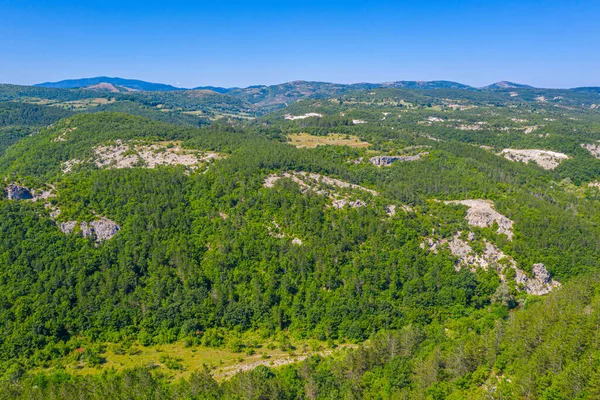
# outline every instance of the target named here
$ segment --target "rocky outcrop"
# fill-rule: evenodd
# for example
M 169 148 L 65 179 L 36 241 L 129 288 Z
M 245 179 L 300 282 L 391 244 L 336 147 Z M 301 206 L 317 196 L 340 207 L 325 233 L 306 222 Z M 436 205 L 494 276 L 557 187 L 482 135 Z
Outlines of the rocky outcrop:
M 406 156 L 377 156 L 373 157 L 369 160 L 373 165 L 380 166 L 390 166 L 393 162 L 398 161 L 404 162 L 415 161 L 429 154 L 429 152 L 424 152 L 416 155 Z
M 341 209 L 345 207 L 347 205 L 351 207 L 351 208 L 355 208 L 362 207 L 366 205 L 367 204 L 359 199 L 352 201 L 345 199 L 336 199 L 338 200 L 333 200 L 332 205 L 335 209 Z
M 33 195 L 29 189 L 23 186 L 20 186 L 16 184 L 10 184 L 7 188 L 7 198 L 10 200 L 28 200 L 33 199 Z
M 89 222 L 81 222 L 80 224 L 76 221 L 68 221 L 60 223 L 59 226 L 62 232 L 66 234 L 73 233 L 78 225 L 79 225 L 81 236 L 91 238 L 98 243 L 108 240 L 117 234 L 120 229 L 120 226 L 108 218 L 102 217 L 103 218 Z
M 66 234 L 68 234 L 72 233 L 77 225 L 77 221 L 67 221 L 59 224 L 59 227 L 62 232 Z
M 596 158 L 600 158 L 600 144 L 596 143 L 595 144 L 589 143 L 585 143 L 587 144 L 581 144 L 581 147 L 587 150 Z
M 466 218 L 469 225 L 482 228 L 487 227 L 491 227 L 495 223 L 499 224 L 498 225 L 497 233 L 507 235 L 512 241 L 513 233 L 512 229 L 513 225 L 513 221 L 496 211 L 493 207 L 493 202 L 488 200 L 476 199 L 471 200 L 449 201 L 443 202 L 446 204 L 460 204 L 468 207 Z
M 541 263 L 533 264 L 532 271 L 535 277 L 531 278 L 523 274 L 522 276 L 517 275 L 517 283 L 523 285 L 527 293 L 535 295 L 543 295 L 549 293 L 553 289 L 562 285 L 559 282 L 552 279 L 544 264 Z
M 539 166 L 544 169 L 550 170 L 554 169 L 563 161 L 569 158 L 566 154 L 551 151 L 535 149 L 505 149 L 499 154 L 510 161 L 523 162 L 527 165 L 530 161 L 534 161 Z
M 83 237 L 90 237 L 97 241 L 97 242 L 101 242 L 109 239 L 116 235 L 120 228 L 120 226 L 113 221 L 107 218 L 103 217 L 101 219 L 93 221 L 92 220 L 89 224 L 83 221 L 80 225 Z
M 347 190 L 339 191 L 339 189 L 347 189 L 370 194 L 375 197 L 379 194 L 376 191 L 354 184 L 326 176 L 314 173 L 309 173 L 302 171 L 286 172 L 278 174 L 273 174 L 266 177 L 262 185 L 266 188 L 273 188 L 280 179 L 288 179 L 295 183 L 299 186 L 302 193 L 313 192 L 321 196 L 325 196 L 332 200 L 332 207 L 335 209 L 341 209 L 348 205 L 354 208 L 366 206 L 366 201 L 360 199 L 356 199 L 356 193 L 348 194 Z
M 117 140 L 110 144 L 93 147 L 94 157 L 87 160 L 72 159 L 62 163 L 62 169 L 64 173 L 70 173 L 76 165 L 94 163 L 98 168 L 115 169 L 140 167 L 147 168 L 155 168 L 160 166 L 181 165 L 190 170 L 198 169 L 199 165 L 221 157 L 216 153 L 204 153 L 200 151 L 187 149 L 182 148 L 179 142 L 162 142 L 150 144 L 146 144 L 135 142 L 125 142 L 121 140 Z
M 427 245 L 429 251 L 437 254 L 442 248 L 447 248 L 456 259 L 455 269 L 458 271 L 464 267 L 469 268 L 472 272 L 479 268 L 486 270 L 492 270 L 497 272 L 502 282 L 506 282 L 506 274 L 510 269 L 514 270 L 515 281 L 519 290 L 523 290 L 532 295 L 543 295 L 562 285 L 557 281 L 553 280 L 543 264 L 533 264 L 533 277 L 529 277 L 524 271 L 518 268 L 515 260 L 492 243 L 484 239 L 483 241 L 485 248 L 479 252 L 475 252 L 471 245 L 475 238 L 474 232 L 470 232 L 464 237 L 461 232 L 458 232 L 451 238 L 435 240 L 430 238 L 420 246 L 425 249 Z

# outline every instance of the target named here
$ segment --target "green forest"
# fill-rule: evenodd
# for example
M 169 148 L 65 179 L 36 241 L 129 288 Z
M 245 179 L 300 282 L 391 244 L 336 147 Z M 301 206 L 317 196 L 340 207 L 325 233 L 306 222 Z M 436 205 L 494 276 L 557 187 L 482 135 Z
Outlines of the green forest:
M 267 96 L 282 96 L 280 86 L 251 92 L 184 91 L 114 93 L 86 90 L 0 85 L 0 387 L 0 399 L 467 399 L 600 399 L 600 109 L 600 94 L 592 90 L 496 89 L 340 87 L 310 82 L 311 95 L 302 98 L 307 82 L 285 87 L 291 104 L 280 108 Z

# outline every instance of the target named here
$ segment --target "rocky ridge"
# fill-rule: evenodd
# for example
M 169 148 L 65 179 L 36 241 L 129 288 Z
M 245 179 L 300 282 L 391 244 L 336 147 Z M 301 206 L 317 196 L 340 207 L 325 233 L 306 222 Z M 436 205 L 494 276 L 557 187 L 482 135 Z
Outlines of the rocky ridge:
M 496 223 L 498 224 L 497 234 L 505 234 L 511 241 L 513 236 L 513 230 L 512 230 L 514 222 L 494 209 L 494 205 L 492 201 L 479 199 L 470 199 L 466 200 L 445 201 L 444 204 L 460 204 L 468 207 L 467 212 L 466 219 L 469 225 L 482 228 L 491 227 Z

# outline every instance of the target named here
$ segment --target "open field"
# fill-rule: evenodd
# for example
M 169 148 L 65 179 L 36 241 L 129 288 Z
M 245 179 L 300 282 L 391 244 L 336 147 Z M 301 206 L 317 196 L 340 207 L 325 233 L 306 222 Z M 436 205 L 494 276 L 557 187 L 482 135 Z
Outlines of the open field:
M 315 148 L 321 145 L 348 146 L 358 148 L 364 148 L 370 146 L 370 143 L 362 141 L 356 136 L 340 134 L 330 134 L 327 136 L 316 136 L 305 133 L 299 134 L 292 134 L 287 137 L 296 148 Z
M 128 348 L 115 344 L 105 344 L 99 353 L 101 362 L 93 365 L 86 360 L 85 353 L 87 349 L 83 346 L 70 355 L 58 360 L 55 365 L 38 371 L 52 372 L 62 367 L 68 373 L 75 375 L 85 375 L 96 374 L 104 370 L 120 370 L 142 366 L 149 367 L 158 371 L 173 379 L 189 376 L 192 372 L 202 369 L 206 365 L 212 372 L 215 379 L 220 380 L 226 379 L 238 372 L 250 370 L 260 365 L 276 367 L 301 361 L 313 355 L 326 356 L 348 348 L 356 347 L 356 345 L 346 344 L 341 345 L 335 349 L 328 348 L 325 342 L 311 341 L 310 345 L 306 342 L 295 342 L 293 346 L 294 350 L 283 351 L 273 343 L 261 345 L 249 352 L 235 352 L 226 348 L 214 348 L 203 346 L 185 346 L 183 342 L 145 347 L 134 343 Z

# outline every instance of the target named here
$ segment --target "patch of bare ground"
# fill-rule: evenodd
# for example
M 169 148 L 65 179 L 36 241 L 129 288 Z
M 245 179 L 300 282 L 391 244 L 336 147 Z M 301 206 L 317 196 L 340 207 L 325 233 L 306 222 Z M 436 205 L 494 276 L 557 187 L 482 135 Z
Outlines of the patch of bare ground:
M 581 147 L 587 150 L 596 158 L 600 158 L 600 143 L 583 143 L 585 144 L 581 144 Z
M 482 129 L 489 123 L 481 121 L 483 122 L 477 122 L 473 124 L 463 124 L 456 126 L 456 129 L 460 130 L 469 131 L 477 131 Z
M 287 114 L 283 117 L 287 120 L 299 120 L 308 118 L 312 117 L 316 117 L 321 118 L 322 116 L 322 114 L 316 113 L 306 113 L 306 114 L 295 116 L 294 116 L 290 114 Z
M 355 194 L 342 193 L 337 189 L 350 189 L 359 192 L 367 193 L 373 196 L 377 196 L 379 194 L 374 190 L 333 178 L 318 174 L 301 171 L 293 171 L 291 172 L 285 172 L 277 174 L 272 174 L 266 177 L 262 185 L 266 188 L 273 188 L 278 180 L 284 179 L 288 179 L 298 184 L 302 193 L 313 192 L 319 195 L 325 196 L 332 200 L 331 206 L 336 209 L 344 208 L 347 205 L 353 208 L 365 206 L 366 202 L 362 199 L 356 198 Z
M 298 134 L 292 134 L 288 136 L 289 141 L 297 148 L 315 148 L 318 146 L 326 145 L 343 146 L 347 146 L 357 148 L 365 148 L 371 145 L 369 143 L 361 140 L 357 137 L 352 135 L 338 134 L 330 134 L 326 136 L 317 136 L 306 133 L 302 133 Z
M 263 359 L 256 356 L 256 360 L 250 362 L 242 363 L 223 368 L 213 376 L 217 379 L 227 379 L 239 372 L 249 371 L 259 366 L 266 366 L 274 368 L 302 361 L 313 355 L 318 355 L 323 357 L 331 355 L 334 351 L 332 350 L 322 350 L 324 351 L 315 352 L 308 354 L 301 354 L 293 356 L 283 353 L 278 357 L 273 357 L 269 359 Z M 358 346 L 347 345 L 343 347 L 354 348 Z
M 532 160 L 542 168 L 549 170 L 555 169 L 561 162 L 569 158 L 566 154 L 552 151 L 535 149 L 504 149 L 500 154 L 510 161 L 523 162 L 527 164 Z
M 390 166 L 393 162 L 397 161 L 404 162 L 416 161 L 430 154 L 427 152 L 423 152 L 414 155 L 396 156 L 384 156 L 386 155 L 372 157 L 369 161 L 374 165 L 379 167 L 384 166 Z
M 71 172 L 73 167 L 79 164 L 86 163 L 93 163 L 99 168 L 104 168 L 108 169 L 113 168 L 117 169 L 138 167 L 151 168 L 155 168 L 159 166 L 178 165 L 182 165 L 191 170 L 198 168 L 202 164 L 211 160 L 221 158 L 219 154 L 211 152 L 204 152 L 196 150 L 183 149 L 179 142 L 164 142 L 148 144 L 118 141 L 111 144 L 98 146 L 93 149 L 94 156 L 88 160 L 79 160 L 75 159 L 64 162 L 62 168 L 64 173 Z
M 497 234 L 505 234 L 511 241 L 513 236 L 513 221 L 495 210 L 493 202 L 489 200 L 475 199 L 468 200 L 445 201 L 444 204 L 460 204 L 468 207 L 467 212 L 466 219 L 469 225 L 482 228 L 487 227 L 492 227 L 496 222 L 498 226 Z

